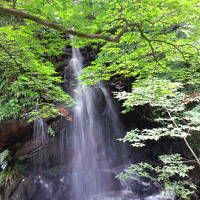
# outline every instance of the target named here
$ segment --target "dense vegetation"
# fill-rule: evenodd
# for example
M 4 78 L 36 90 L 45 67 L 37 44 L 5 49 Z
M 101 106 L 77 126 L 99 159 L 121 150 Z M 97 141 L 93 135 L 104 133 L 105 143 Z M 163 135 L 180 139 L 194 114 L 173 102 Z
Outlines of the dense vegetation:
M 100 80 L 109 80 L 113 77 L 128 78 L 132 81 L 132 91 L 119 91 L 115 93 L 115 97 L 124 103 L 124 112 L 129 112 L 141 106 L 147 105 L 152 119 L 160 125 L 152 129 L 136 129 L 129 132 L 122 140 L 131 142 L 133 146 L 141 147 L 149 140 L 158 140 L 162 137 L 181 138 L 199 166 L 200 147 L 196 141 L 200 141 L 200 109 L 199 105 L 200 95 L 200 69 L 199 64 L 200 36 L 200 6 L 198 0 L 107 0 L 101 1 L 81 0 L 77 1 L 67 0 L 28 0 L 0 0 L 0 7 L 0 120 L 5 121 L 9 119 L 28 120 L 33 120 L 38 117 L 55 117 L 59 111 L 55 108 L 59 105 L 70 106 L 74 103 L 70 96 L 65 93 L 60 86 L 62 79 L 56 72 L 55 67 L 51 61 L 51 57 L 62 54 L 62 49 L 71 43 L 77 47 L 91 46 L 100 50 L 95 61 L 83 71 L 82 79 L 85 84 L 91 85 Z M 185 165 L 180 155 L 174 154 L 167 157 L 161 156 L 162 165 L 154 169 L 158 174 L 156 179 L 164 189 L 174 189 L 180 197 L 187 199 L 191 192 L 187 185 L 194 186 L 188 182 L 187 172 L 193 168 Z M 132 166 L 126 174 L 137 173 L 152 179 L 151 174 L 139 171 L 143 168 L 153 170 L 153 166 L 144 163 Z M 184 180 L 173 182 L 175 185 L 171 188 L 171 182 L 176 174 Z M 73 41 L 66 40 L 66 34 L 70 34 L 75 36 Z M 123 173 L 122 178 L 126 177 Z

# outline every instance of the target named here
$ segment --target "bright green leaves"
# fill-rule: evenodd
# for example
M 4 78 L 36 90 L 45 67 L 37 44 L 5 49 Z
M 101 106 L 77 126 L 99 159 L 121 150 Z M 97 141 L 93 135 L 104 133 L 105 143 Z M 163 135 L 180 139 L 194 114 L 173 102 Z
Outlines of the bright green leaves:
M 193 194 L 196 187 L 195 186 L 191 181 L 187 180 L 188 178 L 188 173 L 194 168 L 191 166 L 189 166 L 184 163 L 182 158 L 181 158 L 180 154 L 172 154 L 170 155 L 163 155 L 159 156 L 159 161 L 160 159 L 161 163 L 159 166 L 152 165 L 144 162 L 137 164 L 133 164 L 124 172 L 119 174 L 117 177 L 122 180 L 126 180 L 129 179 L 134 176 L 139 176 L 147 178 L 153 181 L 159 182 L 164 197 L 165 195 L 167 198 L 171 191 L 175 192 L 175 193 L 177 197 L 181 197 L 183 199 L 190 199 L 190 195 Z M 179 179 L 179 181 L 177 181 L 177 176 Z
M 164 76 L 174 81 L 185 82 L 191 79 L 199 83 L 199 69 L 199 33 L 200 29 L 198 24 L 199 8 L 196 6 L 198 1 L 182 1 L 178 0 L 174 1 L 166 1 L 160 0 L 148 1 L 142 0 L 144 1 L 125 1 L 127 2 L 118 1 L 114 3 L 109 2 L 106 6 L 106 10 L 105 17 L 113 8 L 113 4 L 115 4 L 117 12 L 119 13 L 112 17 L 113 21 L 112 24 L 118 21 L 119 25 L 116 24 L 114 28 L 115 33 L 120 31 L 122 26 L 127 25 L 128 30 L 123 36 L 119 44 L 113 44 L 107 43 L 101 49 L 96 60 L 83 72 L 83 80 L 88 84 L 92 84 L 101 79 L 107 80 L 116 75 L 121 75 L 127 77 L 134 77 L 140 80 L 141 79 L 151 76 Z M 104 30 L 106 24 L 109 24 L 109 20 L 100 28 Z M 105 6 L 103 2 L 101 6 Z M 106 31 L 102 33 L 108 34 Z
M 194 107 L 194 108 L 190 110 L 185 112 L 186 117 L 191 118 L 193 122 L 198 123 L 196 124 L 200 124 L 200 104 Z
M 73 102 L 70 96 L 63 91 L 59 85 L 62 82 L 61 77 L 58 76 L 52 63 L 47 59 L 52 55 L 59 55 L 66 44 L 65 40 L 61 39 L 59 34 L 45 30 L 38 29 L 38 27 L 31 26 L 27 27 L 23 26 L 16 28 L 12 26 L 0 28 L 0 39 L 1 43 L 0 48 L 1 59 L 0 57 L 1 72 L 0 79 L 1 80 L 0 87 L 1 89 L 0 94 L 0 120 L 13 119 L 21 119 L 21 118 L 33 120 L 39 116 L 46 117 L 52 117 L 60 113 L 56 109 L 56 104 L 63 103 L 68 106 L 72 105 Z
M 95 33 L 114 37 L 124 30 L 119 43 L 103 43 L 97 58 L 92 64 L 83 71 L 83 80 L 88 84 L 93 84 L 100 80 L 108 80 L 112 77 L 117 75 L 141 80 L 154 77 L 164 77 L 173 81 L 186 82 L 192 78 L 194 83 L 199 81 L 199 23 L 199 9 L 197 5 L 198 0 L 155 0 L 149 1 L 145 0 L 137 1 L 136 0 L 94 1 L 88 0 L 84 1 L 58 0 L 48 1 L 44 0 L 30 1 L 19 0 L 13 5 L 7 1 L 2 1 L 3 6 L 16 8 L 37 16 L 50 22 L 56 23 L 65 29 L 72 29 L 80 32 L 91 33 Z M 16 94 L 15 97 L 25 96 L 35 100 L 39 98 L 41 88 L 49 84 L 49 89 L 54 88 L 55 92 L 51 95 L 47 87 L 43 91 L 46 95 L 48 100 L 55 101 L 50 96 L 56 96 L 57 88 L 53 87 L 51 83 L 60 81 L 56 76 L 52 64 L 45 59 L 53 55 L 58 55 L 67 43 L 62 38 L 63 36 L 58 32 L 26 20 L 21 20 L 21 26 L 18 25 L 10 27 L 5 27 L 0 30 L 2 37 L 7 39 L 4 42 L 1 38 L 2 45 L 0 54 L 4 65 L 11 66 L 12 70 L 4 70 L 3 80 L 12 80 L 13 89 L 7 87 Z M 72 45 L 81 46 L 85 46 L 95 42 L 95 45 L 103 41 L 95 39 L 82 39 L 75 37 Z M 36 85 L 35 89 L 32 94 L 26 90 L 27 84 L 32 88 Z M 14 74 L 18 75 L 22 74 L 24 75 L 13 79 Z M 20 88 L 24 90 L 23 94 L 17 92 Z M 6 88 L 5 84 L 0 87 Z M 33 78 L 29 75 L 33 73 Z M 10 46 L 5 43 L 11 43 Z
M 126 112 L 132 110 L 136 106 L 147 104 L 148 104 L 153 107 L 160 106 L 166 107 L 167 109 L 172 110 L 174 109 L 175 105 L 179 105 L 179 109 L 176 110 L 181 110 L 183 109 L 183 105 L 184 104 L 179 101 L 186 96 L 182 93 L 178 92 L 178 91 L 182 86 L 182 84 L 176 82 L 174 83 L 170 81 L 152 78 L 148 79 L 134 83 L 133 86 L 132 92 L 130 93 L 124 92 L 126 91 L 116 93 L 116 98 L 120 100 L 125 100 L 123 104 L 123 105 L 126 109 L 123 111 Z
M 185 138 L 190 135 L 189 131 L 187 130 L 191 130 L 195 128 L 188 126 L 173 127 L 173 125 L 169 124 L 168 127 L 148 129 L 145 129 L 141 130 L 137 129 L 131 130 L 132 131 L 128 132 L 127 135 L 122 139 L 119 140 L 125 142 L 130 142 L 132 147 L 143 147 L 146 145 L 145 143 L 150 140 L 154 140 L 157 141 L 163 137 L 169 137 L 176 138 L 174 137 L 181 138 Z M 194 130 L 200 130 L 199 127 Z
M 199 120 L 195 117 L 195 113 L 197 113 L 192 110 L 198 109 L 198 106 L 192 109 L 188 109 L 188 104 L 193 103 L 198 105 L 199 100 L 200 102 L 200 97 L 199 93 L 192 93 L 192 91 L 188 94 L 181 92 L 182 84 L 178 83 L 174 83 L 170 81 L 154 79 L 152 78 L 133 84 L 133 89 L 131 93 L 123 92 L 116 93 L 116 97 L 120 100 L 124 100 L 123 106 L 125 107 L 124 112 L 128 112 L 134 109 L 137 109 L 137 106 L 149 105 L 152 109 L 152 117 L 154 121 L 159 123 L 160 127 L 149 129 L 135 129 L 127 133 L 127 135 L 121 140 L 125 142 L 127 141 L 131 143 L 132 146 L 137 147 L 143 147 L 148 140 L 154 140 L 156 141 L 163 137 L 172 137 L 185 138 L 193 133 L 198 133 L 200 130 L 200 125 Z
M 159 156 L 159 160 L 163 163 L 162 164 L 163 167 L 158 167 L 160 166 L 155 167 L 147 163 L 143 163 L 132 165 L 126 170 L 125 174 L 123 173 L 118 176 L 122 179 L 126 178 L 124 175 L 128 174 L 127 178 L 131 178 L 129 177 L 132 175 L 136 175 L 144 177 L 149 178 L 152 180 L 156 181 L 158 180 L 159 182 L 168 179 L 168 180 L 173 177 L 177 175 L 178 175 L 183 178 L 186 177 L 188 177 L 188 172 L 193 168 L 192 166 L 188 166 L 184 164 L 183 159 L 180 154 L 173 154 L 169 155 L 163 155 Z M 155 171 L 160 176 L 151 176 L 152 171 Z M 147 171 L 143 169 L 149 169 L 150 171 L 150 173 L 146 172 Z

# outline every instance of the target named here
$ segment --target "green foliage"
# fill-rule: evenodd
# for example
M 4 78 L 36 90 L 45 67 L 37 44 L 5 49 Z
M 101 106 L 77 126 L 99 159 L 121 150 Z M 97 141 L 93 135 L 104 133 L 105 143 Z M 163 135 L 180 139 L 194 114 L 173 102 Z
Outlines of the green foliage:
M 200 104 L 198 104 L 195 106 L 190 110 L 185 112 L 185 115 L 189 118 L 196 123 L 200 124 Z
M 61 52 L 62 47 L 67 43 L 60 39 L 60 36 L 53 33 L 43 31 L 44 36 L 40 39 L 38 28 L 22 26 L 19 29 L 12 26 L 2 27 L 0 31 L 0 39 L 1 43 L 0 48 L 0 63 L 1 67 L 0 84 L 0 120 L 28 118 L 31 121 L 38 117 L 51 117 L 59 113 L 55 108 L 56 103 L 64 102 L 70 107 L 73 103 L 71 97 L 64 92 L 59 85 L 62 81 L 55 71 L 55 68 L 44 56 L 56 55 Z M 45 36 L 48 40 L 43 39 Z M 59 43 L 63 42 L 62 45 Z
M 131 177 L 136 175 L 138 176 L 147 178 L 153 181 L 159 182 L 162 190 L 164 190 L 166 194 L 165 194 L 167 197 L 167 193 L 171 191 L 174 191 L 177 197 L 179 197 L 183 199 L 190 199 L 190 195 L 194 193 L 194 191 L 196 188 L 194 184 L 190 181 L 188 179 L 188 172 L 194 168 L 191 166 L 186 165 L 182 160 L 181 156 L 178 154 L 173 154 L 171 155 L 163 155 L 158 157 L 161 162 L 159 166 L 155 166 L 144 162 L 137 164 L 133 164 L 124 172 L 120 173 L 117 177 L 120 179 L 125 180 L 131 178 Z
M 0 185 L 4 185 L 11 184 L 13 183 L 14 179 L 18 177 L 18 173 L 20 167 L 21 169 L 21 165 L 17 164 L 13 167 L 13 165 L 11 168 L 10 163 L 12 159 L 12 158 L 10 154 L 10 151 L 8 150 L 4 150 L 4 151 L 0 153 L 0 164 L 1 168 L 0 173 Z
M 99 33 L 103 35 L 115 37 L 124 30 L 126 30 L 122 36 L 119 43 L 106 42 L 102 40 L 80 38 L 76 37 L 72 43 L 75 46 L 85 46 L 91 44 L 102 45 L 97 59 L 92 63 L 90 67 L 85 68 L 82 78 L 88 84 L 95 84 L 99 79 L 107 80 L 116 75 L 122 75 L 126 77 L 133 77 L 139 80 L 146 78 L 159 77 L 167 76 L 170 80 L 187 81 L 193 78 L 193 82 L 198 82 L 200 77 L 198 67 L 199 61 L 199 13 L 198 0 L 154 0 L 150 1 L 144 0 L 139 1 L 135 0 L 115 0 L 95 1 L 87 0 L 75 2 L 71 0 L 56 0 L 52 1 L 36 0 L 21 0 L 13 1 L 1 0 L 1 5 L 5 7 L 15 8 L 37 16 L 50 22 L 56 23 L 65 29 L 72 29 L 79 32 L 84 32 L 92 34 Z M 60 82 L 51 63 L 46 58 L 53 55 L 59 55 L 63 47 L 69 43 L 64 40 L 62 35 L 54 30 L 37 24 L 28 20 L 22 20 L 7 16 L 8 22 L 3 23 L 0 32 L 0 53 L 1 59 L 0 63 L 2 67 L 0 79 L 1 80 L 0 87 L 2 91 L 0 102 L 1 102 L 0 113 L 1 119 L 16 118 L 22 117 L 22 113 L 34 110 L 38 104 L 42 107 L 42 103 L 50 103 L 52 110 L 56 97 L 58 102 L 65 96 L 65 100 L 71 104 L 70 98 L 63 94 L 62 90 L 56 87 Z M 0 22 L 5 16 L 0 16 Z M 9 97 L 4 97 L 7 92 Z
M 114 93 L 116 94 L 116 98 L 120 100 L 125 100 L 123 104 L 124 108 L 126 109 L 122 112 L 128 112 L 134 109 L 135 106 L 139 106 L 143 105 L 148 104 L 153 107 L 165 107 L 171 111 L 175 111 L 174 109 L 176 109 L 176 111 L 184 109 L 184 104 L 179 101 L 184 98 L 186 95 L 178 91 L 182 86 L 182 84 L 177 82 L 172 82 L 168 80 L 162 79 L 150 78 L 152 79 L 145 79 L 141 81 L 134 83 L 132 88 L 132 92 L 129 93 L 124 91 L 122 92 Z
M 200 162 L 186 139 L 187 137 L 199 138 L 200 128 L 200 122 L 198 117 L 200 94 L 195 90 L 200 86 L 197 83 L 194 87 L 189 84 L 185 85 L 167 80 L 152 78 L 151 80 L 147 79 L 133 84 L 132 92 L 120 92 L 116 93 L 116 98 L 124 101 L 123 105 L 125 108 L 124 112 L 128 112 L 140 106 L 149 105 L 149 112 L 153 112 L 151 114 L 154 121 L 158 123 L 157 127 L 149 129 L 134 129 L 127 133 L 125 137 L 119 140 L 126 142 L 130 142 L 133 147 L 144 147 L 147 141 L 152 140 L 158 141 L 162 137 L 183 138 L 195 159 Z M 177 197 L 184 199 L 190 199 L 190 195 L 193 194 L 195 187 L 191 182 L 186 179 L 188 173 L 193 167 L 185 165 L 178 154 L 172 155 L 165 155 L 158 157 L 162 163 L 162 166 L 153 166 L 147 163 L 141 163 L 130 166 L 126 172 L 119 175 L 120 178 L 129 178 L 132 174 L 148 178 L 159 183 L 164 191 L 174 191 Z M 195 148 L 196 151 L 199 148 Z
M 19 177 L 19 171 L 21 167 L 21 165 L 16 165 L 13 167 L 8 167 L 7 169 L 0 172 L 0 185 L 6 185 L 6 186 L 11 184 L 13 183 L 15 179 Z
M 154 121 L 159 122 L 161 127 L 150 129 L 142 129 L 144 130 L 135 129 L 127 133 L 127 134 L 122 140 L 131 142 L 133 146 L 139 147 L 145 146 L 145 141 L 150 140 L 158 140 L 162 137 L 167 137 L 165 136 L 174 137 L 185 138 L 191 134 L 191 132 L 200 132 L 200 124 L 196 117 L 192 116 L 193 110 L 196 109 L 198 110 L 199 105 L 191 110 L 188 110 L 187 105 L 192 102 L 196 103 L 200 101 L 200 95 L 197 93 L 188 95 L 184 93 L 180 90 L 184 86 L 180 83 L 174 83 L 170 81 L 164 80 L 150 79 L 152 80 L 145 80 L 141 82 L 133 84 L 133 89 L 131 93 L 124 92 L 120 92 L 116 93 L 116 97 L 120 100 L 125 100 L 123 104 L 125 108 L 124 113 L 132 110 L 138 106 L 148 104 L 154 109 L 152 114 Z
M 51 136 L 55 136 L 56 134 L 55 130 L 50 126 L 48 126 L 48 134 Z
M 0 165 L 2 170 L 3 170 L 8 166 L 8 162 L 11 158 L 10 153 L 8 150 L 4 150 L 4 151 L 0 153 Z
M 199 25 L 197 24 L 199 9 L 196 8 L 195 1 L 183 1 L 179 0 L 175 1 L 169 1 L 156 0 L 152 1 L 128 1 L 124 2 L 120 1 L 115 1 L 118 7 L 118 2 L 121 7 L 121 12 L 118 11 L 120 17 L 117 15 L 111 19 L 114 20 L 118 18 L 119 23 L 121 19 L 121 27 L 123 23 L 132 24 L 137 23 L 137 26 L 130 26 L 128 31 L 122 38 L 120 42 L 115 44 L 111 43 L 107 43 L 102 47 L 97 59 L 93 62 L 91 66 L 85 69 L 83 73 L 83 80 L 88 84 L 93 84 L 100 79 L 107 80 L 116 75 L 122 75 L 126 77 L 135 77 L 139 80 L 149 77 L 155 76 L 167 76 L 174 80 L 183 81 L 187 81 L 191 79 L 194 81 L 199 82 L 199 72 L 198 68 L 199 64 Z M 110 6 L 108 2 L 108 7 Z

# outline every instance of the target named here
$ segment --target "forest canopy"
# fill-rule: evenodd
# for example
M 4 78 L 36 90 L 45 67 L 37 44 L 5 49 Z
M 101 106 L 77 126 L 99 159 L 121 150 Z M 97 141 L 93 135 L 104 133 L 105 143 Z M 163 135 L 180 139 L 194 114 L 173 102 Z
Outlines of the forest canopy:
M 70 42 L 64 38 L 66 34 L 74 35 L 73 46 L 82 47 L 94 44 L 99 47 L 99 52 L 95 61 L 83 71 L 82 79 L 88 84 L 93 84 L 100 80 L 108 80 L 113 76 L 132 77 L 136 80 L 142 80 L 154 77 L 161 79 L 163 78 L 184 83 L 199 83 L 200 79 L 199 60 L 199 5 L 198 0 L 154 0 L 150 1 L 146 0 L 114 0 L 96 1 L 86 0 L 82 1 L 62 0 L 32 0 L 28 1 L 20 0 L 0 0 L 0 25 L 1 81 L 1 96 L 0 100 L 1 104 L 1 120 L 11 118 L 19 119 L 27 115 L 34 116 L 52 116 L 57 112 L 54 105 L 64 102 L 68 105 L 74 104 L 69 96 L 63 92 L 60 87 L 61 79 L 56 73 L 55 68 L 51 61 L 50 57 L 62 54 L 62 49 Z M 48 114 L 43 114 L 48 110 Z

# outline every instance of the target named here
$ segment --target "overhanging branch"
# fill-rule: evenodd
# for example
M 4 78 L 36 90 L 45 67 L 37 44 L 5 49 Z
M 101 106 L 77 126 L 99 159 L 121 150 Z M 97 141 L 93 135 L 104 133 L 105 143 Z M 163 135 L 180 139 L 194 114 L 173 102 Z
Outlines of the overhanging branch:
M 121 32 L 115 37 L 105 36 L 107 35 L 96 34 L 92 34 L 80 32 L 75 31 L 71 30 L 67 30 L 65 29 L 61 26 L 55 23 L 46 21 L 46 20 L 41 19 L 41 18 L 34 15 L 29 14 L 20 10 L 9 8 L 1 7 L 0 5 L 0 14 L 4 14 L 18 17 L 36 22 L 38 24 L 44 25 L 45 26 L 62 32 L 66 34 L 69 34 L 80 37 L 94 39 L 100 39 L 111 42 L 115 42 L 118 43 L 125 32 L 127 32 L 128 28 L 127 25 L 123 27 Z
M 139 25 L 137 27 L 141 35 L 148 43 L 151 49 L 152 53 L 154 59 L 157 64 L 161 65 L 159 62 L 158 58 L 157 58 L 155 50 L 150 39 L 148 39 L 144 33 Z

